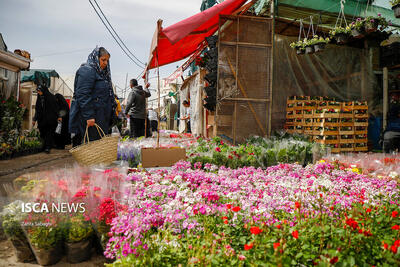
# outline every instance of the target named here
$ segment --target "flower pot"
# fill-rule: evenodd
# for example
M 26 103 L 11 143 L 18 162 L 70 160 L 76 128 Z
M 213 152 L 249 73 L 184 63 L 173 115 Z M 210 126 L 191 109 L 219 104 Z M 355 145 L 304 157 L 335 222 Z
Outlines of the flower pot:
M 376 22 L 372 22 L 374 23 L 366 23 L 365 26 L 365 30 L 367 33 L 371 33 L 376 32 L 378 27 L 378 23 Z
M 352 33 L 353 38 L 360 39 L 364 37 L 364 34 L 359 31 L 356 29 L 352 29 L 351 33 Z
M 91 257 L 92 241 L 92 237 L 90 237 L 86 239 L 78 242 L 65 242 L 65 244 L 67 260 L 69 263 L 78 263 L 86 261 L 90 259 Z
M 321 52 L 325 49 L 326 45 L 326 43 L 317 43 L 319 44 L 315 44 L 314 47 L 315 52 Z
M 339 35 L 338 33 L 335 37 L 338 44 L 346 44 L 348 42 L 349 36 L 347 34 L 341 33 Z
M 305 53 L 305 50 L 303 49 L 296 49 L 296 51 L 297 55 L 301 55 Z
M 35 260 L 35 257 L 32 251 L 28 241 L 25 235 L 13 236 L 9 236 L 7 235 L 8 240 L 10 241 L 15 251 L 16 256 L 18 262 L 30 262 Z
M 393 12 L 394 10 L 394 15 L 396 18 L 400 18 L 400 4 L 398 4 L 392 7 Z
M 42 249 L 38 248 L 32 244 L 31 245 L 32 250 L 34 254 L 39 265 L 46 266 L 55 264 L 61 260 L 63 253 L 62 244 L 60 241 L 54 248 L 46 249 Z
M 312 54 L 316 51 L 314 51 L 314 46 L 309 46 L 305 47 L 305 50 L 306 54 Z

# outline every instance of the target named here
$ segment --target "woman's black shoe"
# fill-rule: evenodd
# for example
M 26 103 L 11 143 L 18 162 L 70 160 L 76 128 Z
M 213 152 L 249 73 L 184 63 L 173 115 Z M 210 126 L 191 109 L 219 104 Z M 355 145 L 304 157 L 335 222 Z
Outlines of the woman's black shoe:
M 45 153 L 50 154 L 50 149 L 46 148 L 45 151 Z

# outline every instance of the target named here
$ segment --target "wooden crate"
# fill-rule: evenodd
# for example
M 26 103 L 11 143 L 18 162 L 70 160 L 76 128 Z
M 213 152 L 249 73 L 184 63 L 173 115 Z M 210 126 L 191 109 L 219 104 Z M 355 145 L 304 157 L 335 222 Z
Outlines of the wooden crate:
M 307 126 L 303 127 L 303 133 L 306 135 L 313 135 L 313 127 L 312 127 Z
M 328 113 L 324 111 L 321 113 L 319 113 L 315 112 L 315 114 L 314 118 L 339 118 L 340 113 L 339 112 L 335 113 Z
M 354 122 L 354 126 L 356 127 L 361 126 L 367 127 L 368 126 L 368 122 Z
M 292 96 L 294 97 L 289 97 L 287 98 L 287 102 L 288 104 L 292 104 L 296 103 L 300 101 L 306 101 L 310 100 L 310 97 L 308 96 Z
M 310 127 L 314 126 L 313 123 L 313 119 L 309 118 L 304 118 L 303 121 L 302 126 L 305 127 Z
M 368 139 L 367 138 L 357 139 L 359 138 L 354 138 L 354 143 L 368 143 Z
M 339 143 L 342 144 L 354 144 L 354 137 L 352 138 L 342 138 L 340 135 L 340 138 Z
M 354 127 L 352 126 L 343 126 L 346 127 L 351 127 L 351 130 L 344 129 L 341 127 L 339 127 L 339 134 L 342 135 L 354 135 Z
M 367 101 L 361 102 L 357 102 L 357 101 L 353 103 L 353 109 L 355 110 L 359 109 L 357 110 L 364 109 L 368 109 L 368 106 Z
M 354 144 L 351 144 L 351 146 L 348 146 L 349 143 L 341 143 L 340 147 L 340 151 L 343 152 L 350 152 L 354 151 Z
M 340 148 L 333 148 L 335 147 L 331 148 L 331 153 L 340 153 L 341 152 Z
M 339 139 L 326 139 L 324 135 L 323 139 L 316 139 L 315 137 L 317 136 L 314 136 L 314 143 L 315 142 L 321 144 L 329 145 L 333 144 L 337 144 L 339 143 Z
M 365 147 L 354 147 L 354 151 L 359 152 L 367 152 L 368 150 L 368 146 L 363 146 Z

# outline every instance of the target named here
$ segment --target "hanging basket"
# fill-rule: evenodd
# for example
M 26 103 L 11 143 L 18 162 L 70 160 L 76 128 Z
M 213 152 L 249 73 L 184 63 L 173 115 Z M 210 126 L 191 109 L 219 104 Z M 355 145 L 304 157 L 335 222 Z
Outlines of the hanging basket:
M 364 34 L 356 29 L 352 29 L 351 34 L 352 32 L 352 37 L 358 39 L 360 39 L 364 37 Z
M 325 48 L 326 47 L 326 43 L 318 43 L 314 45 L 314 49 L 316 53 L 318 52 L 322 52 Z
M 95 123 L 95 126 L 102 139 L 90 142 L 88 134 L 88 126 L 86 129 L 84 140 L 85 143 L 70 150 L 70 152 L 77 162 L 83 165 L 88 166 L 92 165 L 103 164 L 107 165 L 117 160 L 117 150 L 118 146 L 119 136 L 106 136 L 101 128 Z
M 306 54 L 313 54 L 315 52 L 314 47 L 315 46 L 309 46 L 305 47 L 305 50 Z
M 368 33 L 372 33 L 377 31 L 378 26 L 378 22 L 376 21 L 372 23 L 371 22 L 365 23 L 365 32 Z
M 296 49 L 296 54 L 299 55 L 303 55 L 305 53 L 305 49 L 299 48 Z
M 400 18 L 400 4 L 398 4 L 392 7 L 393 12 L 394 10 L 394 15 L 396 18 Z
M 344 44 L 348 43 L 349 36 L 348 35 L 343 33 L 340 33 L 336 35 L 335 38 L 338 44 Z

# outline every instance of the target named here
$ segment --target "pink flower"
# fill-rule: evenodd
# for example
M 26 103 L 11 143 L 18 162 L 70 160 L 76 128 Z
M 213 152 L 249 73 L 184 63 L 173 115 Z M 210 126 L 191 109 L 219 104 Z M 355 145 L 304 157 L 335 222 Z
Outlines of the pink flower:
M 221 151 L 220 147 L 216 147 L 215 150 L 217 152 L 221 152 Z

